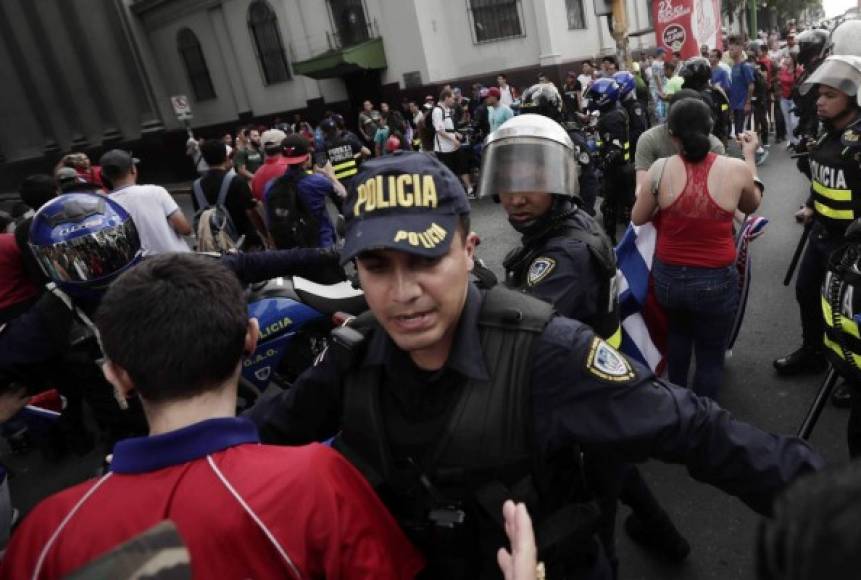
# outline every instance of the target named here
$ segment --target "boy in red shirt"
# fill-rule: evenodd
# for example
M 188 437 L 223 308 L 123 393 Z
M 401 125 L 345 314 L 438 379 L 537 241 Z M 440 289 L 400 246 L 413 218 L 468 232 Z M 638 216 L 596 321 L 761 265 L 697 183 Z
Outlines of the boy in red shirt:
M 322 445 L 276 447 L 261 445 L 253 423 L 234 416 L 242 355 L 254 352 L 258 335 L 257 320 L 249 320 L 241 287 L 234 274 L 210 258 L 187 254 L 166 254 L 149 259 L 121 276 L 102 299 L 97 321 L 107 361 L 103 371 L 120 396 L 140 395 L 150 428 L 150 436 L 123 440 L 115 446 L 110 473 L 45 499 L 16 530 L 0 568 L 0 578 L 56 578 L 65 576 L 164 519 L 174 522 L 189 551 L 194 578 L 410 578 L 422 568 L 423 562 L 361 475 L 342 456 Z

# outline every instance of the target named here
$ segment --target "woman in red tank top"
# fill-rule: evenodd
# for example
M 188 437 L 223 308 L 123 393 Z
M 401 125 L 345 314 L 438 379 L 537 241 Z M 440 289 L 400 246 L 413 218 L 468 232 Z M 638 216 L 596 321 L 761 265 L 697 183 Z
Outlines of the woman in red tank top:
M 692 389 L 699 395 L 716 399 L 722 380 L 724 356 L 739 297 L 733 218 L 737 208 L 746 213 L 754 211 L 762 198 L 753 180 L 755 175 L 754 153 L 757 145 L 756 135 L 749 133 L 744 135 L 742 145 L 747 162 L 710 153 L 709 139 L 713 119 L 708 106 L 699 99 L 682 99 L 672 107 L 668 121 L 669 132 L 681 154 L 657 161 L 650 170 L 652 191 L 639 192 L 632 214 L 632 221 L 637 225 L 653 220 L 658 233 L 652 276 L 657 300 L 665 309 L 669 322 L 667 352 L 668 374 L 671 382 L 686 387 L 692 353 L 697 357 Z

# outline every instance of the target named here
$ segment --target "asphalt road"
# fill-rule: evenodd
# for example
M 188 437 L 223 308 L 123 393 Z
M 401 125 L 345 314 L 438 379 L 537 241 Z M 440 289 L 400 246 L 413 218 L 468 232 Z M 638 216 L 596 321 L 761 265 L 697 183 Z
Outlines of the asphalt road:
M 808 184 L 781 146 L 776 146 L 759 173 L 768 188 L 759 214 L 770 219 L 766 233 L 752 244 L 754 275 L 745 324 L 728 364 L 720 403 L 739 419 L 776 433 L 794 433 L 816 391 L 821 377 L 790 379 L 776 378 L 770 361 L 796 347 L 800 341 L 800 323 L 793 288 L 782 287 L 782 280 L 800 231 L 791 215 L 806 196 Z M 618 534 L 621 580 L 651 579 L 690 580 L 754 578 L 754 539 L 760 517 L 738 500 L 691 478 L 683 467 L 652 462 L 641 467 L 645 477 L 693 548 L 689 559 L 681 565 L 662 562 L 629 541 L 623 532 Z M 24 512 L 43 496 L 94 474 L 101 460 L 101 452 L 95 451 L 84 457 L 68 457 L 59 462 L 48 463 L 36 451 L 20 457 L 4 452 L 1 459 L 16 473 L 10 484 L 14 502 Z M 507 222 L 501 207 L 488 200 L 474 202 L 473 226 L 482 239 L 478 255 L 497 271 L 506 252 L 517 244 L 518 238 Z M 830 463 L 843 462 L 848 458 L 845 442 L 846 412 L 829 406 L 824 412 L 811 441 Z M 188 195 L 178 199 L 190 217 Z M 619 527 L 629 510 L 620 508 Z

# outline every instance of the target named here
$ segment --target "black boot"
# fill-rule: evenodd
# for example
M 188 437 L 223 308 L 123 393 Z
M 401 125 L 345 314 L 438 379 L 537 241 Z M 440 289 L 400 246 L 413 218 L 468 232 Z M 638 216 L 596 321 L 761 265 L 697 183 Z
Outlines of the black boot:
M 850 408 L 853 394 L 850 385 L 844 381 L 833 390 L 831 397 L 832 405 L 838 408 Z
M 819 349 L 807 346 L 802 346 L 801 348 L 783 357 L 773 361 L 774 367 L 779 374 L 787 376 L 809 373 L 817 373 L 823 371 L 826 366 L 825 354 Z
M 681 562 L 687 557 L 691 549 L 689 544 L 676 528 L 665 512 L 656 520 L 646 523 L 632 512 L 625 521 L 625 529 L 628 535 L 634 542 L 667 559 L 674 562 Z

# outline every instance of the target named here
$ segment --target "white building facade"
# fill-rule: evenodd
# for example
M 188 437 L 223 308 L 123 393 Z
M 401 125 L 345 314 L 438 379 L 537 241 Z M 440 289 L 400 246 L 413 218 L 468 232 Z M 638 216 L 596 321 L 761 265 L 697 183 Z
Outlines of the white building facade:
M 140 148 L 178 147 L 185 127 L 174 115 L 169 96 L 187 95 L 192 108 L 191 128 L 205 132 L 235 127 L 256 119 L 268 121 L 300 110 L 313 120 L 327 109 L 354 112 L 364 98 L 394 100 L 399 94 L 435 94 L 442 83 L 492 82 L 497 72 L 505 72 L 516 81 L 532 82 L 539 67 L 556 79 L 583 60 L 614 52 L 615 46 L 605 18 L 595 17 L 593 0 L 3 0 L 0 4 L 0 115 L 5 130 L 0 133 L 0 150 L 7 164 L 48 157 L 73 149 L 97 152 L 120 142 Z M 650 27 L 651 0 L 627 0 L 629 31 Z M 630 40 L 632 50 L 655 45 L 651 34 Z

